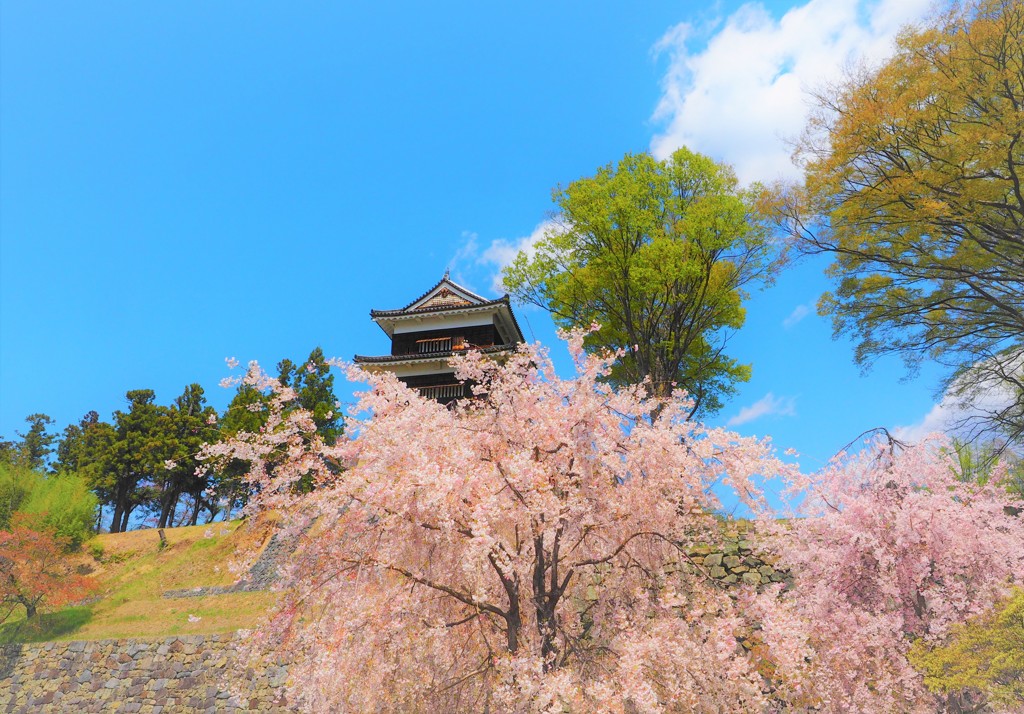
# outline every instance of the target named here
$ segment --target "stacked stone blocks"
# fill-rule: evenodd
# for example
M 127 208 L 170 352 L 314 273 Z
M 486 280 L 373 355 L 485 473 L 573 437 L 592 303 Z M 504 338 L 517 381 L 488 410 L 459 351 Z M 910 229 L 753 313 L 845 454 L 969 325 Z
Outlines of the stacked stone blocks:
M 154 714 L 228 713 L 245 711 L 288 712 L 282 691 L 287 677 L 287 662 L 271 662 L 257 669 L 248 668 L 238 657 L 239 638 L 235 635 L 190 635 L 152 641 L 122 639 L 114 640 L 55 642 L 8 645 L 0 647 L 0 712 L 11 714 L 29 714 L 72 711 L 84 714 L 115 712 Z

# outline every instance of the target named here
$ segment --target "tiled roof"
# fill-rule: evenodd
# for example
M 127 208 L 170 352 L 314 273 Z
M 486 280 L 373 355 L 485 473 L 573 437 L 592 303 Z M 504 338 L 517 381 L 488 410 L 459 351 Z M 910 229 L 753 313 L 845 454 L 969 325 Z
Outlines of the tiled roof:
M 511 303 L 507 295 L 494 300 L 485 300 L 481 298 L 482 302 L 475 304 L 443 305 L 432 307 L 421 308 L 414 310 L 409 310 L 408 306 L 400 309 L 386 310 L 371 310 L 370 315 L 374 318 L 379 317 L 396 316 L 400 316 L 412 314 L 416 315 L 457 310 L 470 310 L 478 308 L 484 308 L 499 305 L 503 303 L 507 305 Z M 429 291 L 411 304 L 414 304 L 431 292 Z
M 525 342 L 525 338 L 517 319 L 511 307 L 509 294 L 493 300 L 489 300 L 472 292 L 452 281 L 446 272 L 443 278 L 437 283 L 403 308 L 388 310 L 370 310 L 370 316 L 374 321 L 433 314 L 467 312 L 496 307 L 505 307 L 519 339 Z M 446 283 L 453 288 L 478 302 L 474 303 L 454 304 L 446 304 L 410 309 L 415 305 L 422 301 L 439 288 Z M 391 334 L 379 321 L 378 323 L 387 334 Z
M 447 271 L 440 281 L 427 290 L 421 295 L 399 310 L 385 312 L 399 312 L 409 310 L 411 307 L 425 298 L 432 292 L 444 284 L 447 283 L 465 294 L 478 300 L 482 303 L 490 302 L 487 299 L 472 292 L 451 280 Z
M 369 356 L 357 355 L 353 358 L 356 364 L 379 364 L 410 361 L 433 361 L 441 359 L 446 359 L 456 354 L 462 354 L 462 350 L 439 352 L 419 354 L 397 355 Z M 473 350 L 487 354 L 514 350 L 516 345 L 506 344 L 480 348 Z

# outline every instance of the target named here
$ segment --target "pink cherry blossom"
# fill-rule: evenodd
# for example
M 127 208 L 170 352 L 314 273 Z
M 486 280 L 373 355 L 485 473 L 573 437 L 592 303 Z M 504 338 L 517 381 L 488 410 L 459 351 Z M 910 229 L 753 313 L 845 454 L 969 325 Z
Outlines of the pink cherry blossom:
M 881 441 L 871 442 L 856 455 L 839 457 L 824 470 L 795 484 L 803 496 L 802 517 L 763 528 L 779 559 L 791 567 L 795 585 L 771 604 L 772 617 L 785 619 L 785 628 L 765 626 L 764 635 L 781 650 L 789 647 L 795 655 L 787 664 L 790 681 L 804 681 L 809 697 L 818 699 L 825 709 L 839 711 L 861 710 L 884 712 L 935 711 L 936 704 L 905 656 L 914 639 L 938 641 L 949 632 L 950 626 L 993 606 L 1012 584 L 1024 582 L 1024 523 L 1004 510 L 1011 497 L 1001 489 L 964 480 L 954 451 L 939 437 L 903 450 Z
M 289 394 L 251 362 L 245 380 L 272 390 L 264 429 L 207 448 L 207 460 L 237 458 L 251 463 L 249 514 L 274 511 L 300 545 L 282 571 L 282 598 L 267 623 L 252 635 L 249 654 L 291 657 L 290 696 L 295 706 L 312 711 L 672 712 L 773 711 L 922 711 L 936 706 L 904 656 L 913 638 L 941 638 L 953 624 L 990 606 L 1024 571 L 1022 525 L 1003 511 L 1006 492 L 961 482 L 949 452 L 936 442 L 900 452 L 872 444 L 857 456 L 842 455 L 819 474 L 807 476 L 776 458 L 769 443 L 688 420 L 690 404 L 681 390 L 666 399 L 651 399 L 642 385 L 615 390 L 603 382 L 615 357 L 584 354 L 582 331 L 567 334 L 577 375 L 562 380 L 541 346 L 526 346 L 498 361 L 472 351 L 453 359 L 458 378 L 470 381 L 477 396 L 447 407 L 424 399 L 389 374 L 369 374 L 345 364 L 348 377 L 369 383 L 345 423 L 345 437 L 330 446 L 319 439 L 310 413 L 285 409 Z M 723 485 L 760 518 L 759 541 L 793 577 L 792 585 L 730 590 L 689 554 L 699 542 L 721 543 L 723 520 L 713 486 Z M 804 498 L 800 517 L 780 522 L 770 516 L 759 484 L 780 477 Z
M 716 581 L 686 555 L 691 544 L 711 538 L 720 526 L 711 513 L 721 506 L 710 486 L 724 481 L 753 509 L 764 507 L 758 480 L 787 471 L 768 444 L 689 421 L 686 398 L 651 400 L 642 386 L 615 391 L 602 382 L 612 359 L 585 355 L 580 332 L 567 336 L 578 376 L 561 380 L 541 347 L 524 347 L 500 363 L 472 351 L 455 359 L 458 377 L 472 381 L 479 396 L 449 408 L 422 399 L 390 375 L 365 374 L 349 367 L 350 376 L 370 383 L 345 426 L 348 437 L 329 447 L 317 438 L 312 420 L 299 409 L 284 415 L 279 397 L 272 398 L 268 424 L 261 433 L 211 448 L 210 457 L 231 456 L 252 461 L 250 512 L 273 508 L 303 542 L 284 572 L 285 594 L 271 621 L 254 636 L 253 647 L 294 656 L 292 697 L 312 711 L 371 711 L 375 710 L 500 711 L 664 711 L 685 702 L 696 711 L 753 710 L 767 705 L 762 678 L 740 644 L 739 633 L 753 626 Z M 308 494 L 297 488 L 299 482 L 315 485 Z

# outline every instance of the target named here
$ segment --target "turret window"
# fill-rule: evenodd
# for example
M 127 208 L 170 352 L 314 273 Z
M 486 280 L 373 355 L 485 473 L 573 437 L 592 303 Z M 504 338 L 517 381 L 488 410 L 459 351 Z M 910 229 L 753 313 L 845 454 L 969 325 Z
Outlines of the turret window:
M 417 352 L 422 354 L 425 353 L 450 352 L 453 348 L 453 337 L 452 336 L 437 338 L 416 340 Z M 454 338 L 459 340 L 461 344 L 461 338 Z
M 466 389 L 464 385 L 460 383 L 452 384 L 419 387 L 418 390 L 421 396 L 428 399 L 443 400 L 457 399 L 466 396 Z

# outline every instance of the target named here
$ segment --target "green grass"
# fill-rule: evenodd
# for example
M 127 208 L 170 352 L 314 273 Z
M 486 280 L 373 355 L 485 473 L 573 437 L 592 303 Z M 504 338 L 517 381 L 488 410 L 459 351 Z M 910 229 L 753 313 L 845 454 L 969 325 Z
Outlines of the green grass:
M 190 598 L 163 598 L 164 591 L 206 586 L 227 586 L 238 580 L 230 565 L 244 551 L 257 551 L 264 546 L 271 532 L 270 523 L 234 523 L 166 529 L 167 546 L 162 548 L 155 529 L 97 536 L 81 550 L 80 567 L 90 571 L 99 584 L 98 598 L 87 606 L 73 607 L 50 613 L 43 612 L 30 622 L 12 619 L 0 627 L 0 643 L 85 639 L 130 638 L 155 638 L 183 634 L 223 633 L 257 626 L 276 600 L 276 592 L 246 592 Z
M 76 632 L 92 619 L 92 612 L 89 606 L 79 606 L 65 609 L 57 612 L 39 614 L 30 621 L 23 619 L 16 621 L 10 621 L 0 626 L 0 644 L 6 644 L 20 642 L 43 642 L 59 639 L 66 635 Z

